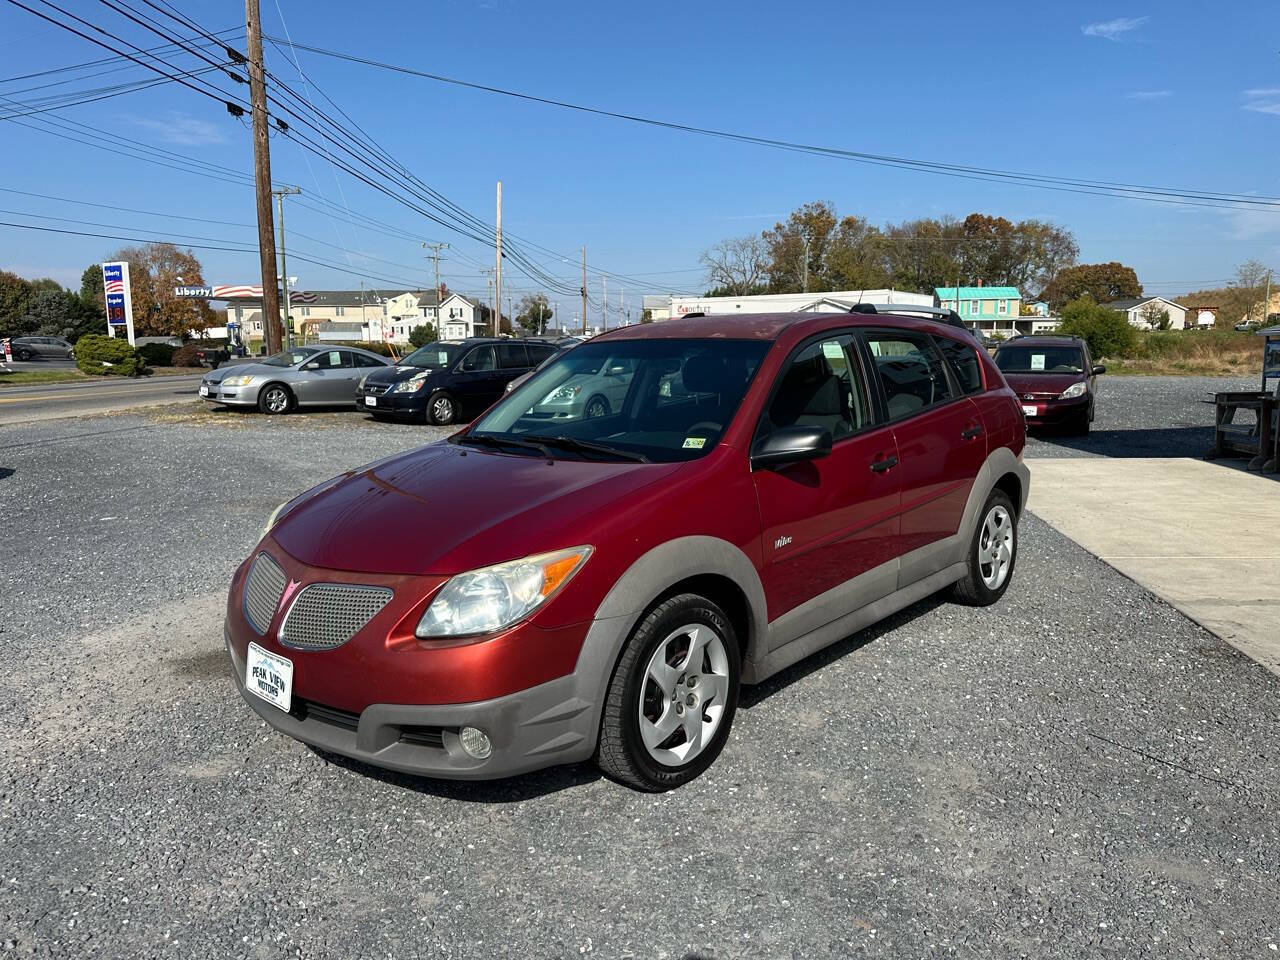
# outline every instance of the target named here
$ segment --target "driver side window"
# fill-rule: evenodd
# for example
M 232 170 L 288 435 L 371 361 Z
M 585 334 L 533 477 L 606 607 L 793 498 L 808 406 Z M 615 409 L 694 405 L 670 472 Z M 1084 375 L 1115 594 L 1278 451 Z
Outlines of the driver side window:
M 870 425 L 871 419 L 862 377 L 849 335 L 839 335 L 810 344 L 799 351 L 787 366 L 763 424 L 764 433 L 786 426 L 818 426 L 827 429 L 835 441 Z
M 492 371 L 496 369 L 495 353 L 492 344 L 474 348 L 464 359 L 461 366 L 462 371 L 469 372 Z

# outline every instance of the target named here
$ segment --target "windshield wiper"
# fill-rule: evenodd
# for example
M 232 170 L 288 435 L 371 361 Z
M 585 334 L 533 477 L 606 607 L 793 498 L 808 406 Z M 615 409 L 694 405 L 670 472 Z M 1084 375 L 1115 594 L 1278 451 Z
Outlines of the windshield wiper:
M 530 440 L 502 437 L 484 434 L 467 434 L 457 438 L 455 442 L 493 447 L 512 446 L 535 450 L 548 459 L 552 459 L 551 453 L 543 443 Z
M 552 447 L 558 447 L 583 452 L 596 453 L 636 462 L 649 463 L 649 458 L 642 454 L 568 436 L 523 435 L 522 439 Z

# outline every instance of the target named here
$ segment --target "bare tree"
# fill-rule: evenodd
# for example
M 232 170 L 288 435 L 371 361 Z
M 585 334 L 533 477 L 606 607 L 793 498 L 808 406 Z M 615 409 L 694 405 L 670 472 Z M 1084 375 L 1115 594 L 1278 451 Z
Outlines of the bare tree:
M 761 292 L 769 265 L 769 249 L 761 236 L 747 235 L 741 237 L 726 239 L 700 254 L 699 260 L 707 272 L 707 281 L 710 286 L 731 295 L 741 296 Z
M 1264 321 L 1270 304 L 1264 303 L 1266 285 L 1272 270 L 1258 260 L 1250 259 L 1236 267 L 1235 275 L 1230 285 L 1246 296 L 1246 322 L 1253 322 L 1255 313 L 1259 314 Z
M 1139 312 L 1141 319 L 1146 322 L 1151 330 L 1170 330 L 1171 322 L 1169 311 L 1161 306 L 1158 301 L 1152 300 L 1143 306 Z

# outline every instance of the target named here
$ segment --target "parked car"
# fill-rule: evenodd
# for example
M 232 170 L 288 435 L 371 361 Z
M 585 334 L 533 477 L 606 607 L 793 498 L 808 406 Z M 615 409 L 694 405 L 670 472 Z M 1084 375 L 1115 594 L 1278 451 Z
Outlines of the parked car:
M 1012 389 L 1018 394 L 1028 426 L 1061 426 L 1079 434 L 1088 434 L 1095 415 L 1097 376 L 1105 373 L 1105 366 L 1093 364 L 1087 342 L 1078 337 L 1054 334 L 1022 336 L 1003 343 L 996 350 L 994 360 Z
M 546 366 L 565 350 L 570 349 L 580 341 L 575 341 L 571 343 L 564 343 L 557 341 L 554 345 L 555 351 L 547 355 L 537 367 L 508 382 L 504 389 L 504 393 L 510 393 L 517 387 L 525 382 L 539 370 Z
M 1253 320 L 1245 320 L 1234 325 L 1234 330 L 1238 332 L 1250 332 L 1258 329 L 1262 326 L 1261 321 Z
M 380 420 L 409 419 L 443 425 L 467 421 L 482 412 L 501 396 L 507 383 L 532 369 L 557 350 L 547 342 L 514 339 L 472 338 L 464 340 L 446 340 L 427 344 L 402 359 L 392 368 L 372 374 L 363 383 L 355 405 Z
M 37 359 L 75 359 L 74 347 L 69 341 L 60 337 L 36 336 L 25 336 L 11 339 L 11 351 L 15 360 L 22 361 Z
M 482 779 L 592 758 L 615 779 L 648 791 L 672 788 L 704 772 L 726 743 L 742 684 L 760 682 L 809 654 L 942 589 L 968 604 L 994 604 L 1007 588 L 1016 564 L 1018 519 L 1028 495 L 1024 424 L 1015 395 L 971 336 L 945 324 L 903 316 L 789 313 L 680 319 L 612 331 L 563 354 L 466 429 L 437 442 L 341 475 L 283 504 L 271 514 L 259 543 L 233 574 L 224 628 L 234 681 L 251 708 L 279 731 L 320 748 L 392 769 L 440 777 Z M 548 421 L 530 414 L 550 391 L 600 370 L 607 359 L 632 369 L 626 396 L 607 416 Z
M 330 348 L 323 345 L 309 345 L 290 348 L 274 356 L 257 362 L 243 363 L 212 371 L 202 379 L 198 394 L 207 401 L 234 407 L 255 407 L 266 414 L 284 414 L 299 407 L 348 404 L 356 397 L 362 380 L 368 375 L 388 365 L 386 358 L 358 348 Z

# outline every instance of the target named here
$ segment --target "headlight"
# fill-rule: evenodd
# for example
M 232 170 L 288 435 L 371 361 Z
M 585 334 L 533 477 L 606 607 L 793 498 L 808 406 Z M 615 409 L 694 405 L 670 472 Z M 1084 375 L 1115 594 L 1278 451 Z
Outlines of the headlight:
M 525 618 L 555 594 L 585 562 L 593 550 L 589 545 L 529 557 L 475 570 L 452 577 L 440 590 L 422 617 L 415 631 L 419 638 L 459 636 L 497 632 Z
M 582 390 L 582 385 L 575 386 L 563 386 L 554 391 L 546 398 L 545 403 L 563 403 L 570 402 L 580 394 Z
M 1060 394 L 1059 399 L 1070 399 L 1077 398 L 1085 394 L 1087 390 L 1087 383 L 1083 381 L 1073 384 Z
M 419 390 L 425 382 L 425 377 L 421 377 L 400 382 L 395 385 L 392 392 L 401 393 L 413 392 Z
M 248 385 L 253 379 L 253 375 L 239 375 L 225 378 L 222 382 L 223 385 L 228 386 L 235 387 Z

